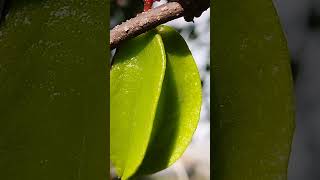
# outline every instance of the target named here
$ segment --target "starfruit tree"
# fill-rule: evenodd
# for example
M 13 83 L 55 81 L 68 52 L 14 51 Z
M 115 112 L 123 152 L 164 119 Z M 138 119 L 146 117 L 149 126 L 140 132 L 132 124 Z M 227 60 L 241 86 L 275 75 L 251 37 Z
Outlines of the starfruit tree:
M 211 55 L 212 78 L 211 86 L 212 104 L 211 115 L 213 119 L 212 132 L 212 180 L 287 180 L 287 169 L 294 124 L 294 107 L 292 82 L 289 57 L 285 39 L 272 0 L 246 0 L 242 1 L 236 0 L 227 1 L 215 0 L 211 2 L 211 20 L 212 40 Z M 183 38 L 172 28 L 161 24 L 176 18 L 184 16 L 186 21 L 191 21 L 209 7 L 210 2 L 205 0 L 201 1 L 183 0 L 168 3 L 150 10 L 153 1 L 145 0 L 145 12 L 115 27 L 110 33 L 110 49 L 117 48 L 111 67 L 110 98 L 111 127 L 110 132 L 110 146 L 111 160 L 116 169 L 117 175 L 122 179 L 134 179 L 140 176 L 157 172 L 170 166 L 180 157 L 188 145 L 198 122 L 201 103 L 201 89 L 199 75 L 190 51 Z
M 108 2 L 104 0 L 0 0 L 0 179 L 9 180 L 49 180 L 64 179 L 77 180 L 108 179 L 107 172 L 107 140 L 108 83 L 110 83 L 110 156 L 119 177 L 123 180 L 157 172 L 173 164 L 182 154 L 188 145 L 198 122 L 201 103 L 201 85 L 198 71 L 191 53 L 183 38 L 172 28 L 161 24 L 182 16 L 190 22 L 209 7 L 209 0 L 178 0 L 149 10 L 153 1 L 146 1 L 145 12 L 113 29 L 110 33 L 110 49 L 117 48 L 110 72 L 110 82 L 105 78 L 108 74 L 108 54 L 106 48 L 107 30 Z M 285 180 L 293 130 L 294 108 L 292 94 L 292 84 L 288 53 L 284 36 L 277 16 L 271 0 L 232 0 L 228 1 L 216 0 L 211 2 L 212 10 L 212 45 L 211 52 L 212 80 L 211 85 L 213 126 L 212 131 L 213 169 L 212 178 L 216 180 Z

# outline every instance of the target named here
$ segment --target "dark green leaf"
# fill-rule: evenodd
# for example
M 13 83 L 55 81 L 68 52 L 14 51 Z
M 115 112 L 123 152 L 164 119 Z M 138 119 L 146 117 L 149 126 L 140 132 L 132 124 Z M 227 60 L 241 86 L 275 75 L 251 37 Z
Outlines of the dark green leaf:
M 108 179 L 106 170 L 108 166 L 107 157 L 107 101 L 107 74 L 108 56 L 105 44 L 107 29 L 107 2 L 87 0 L 78 1 L 64 0 L 59 1 L 41 0 L 11 0 L 9 12 L 5 20 L 0 24 L 0 116 L 0 180 L 79 180 Z
M 287 46 L 280 24 L 271 0 L 244 0 L 240 1 L 236 0 L 225 1 L 221 0 L 215 0 L 213 11 L 212 38 L 213 45 L 212 50 L 212 72 L 211 92 L 213 104 L 212 108 L 213 122 L 213 180 L 287 180 L 287 169 L 294 124 L 294 109 L 292 81 Z

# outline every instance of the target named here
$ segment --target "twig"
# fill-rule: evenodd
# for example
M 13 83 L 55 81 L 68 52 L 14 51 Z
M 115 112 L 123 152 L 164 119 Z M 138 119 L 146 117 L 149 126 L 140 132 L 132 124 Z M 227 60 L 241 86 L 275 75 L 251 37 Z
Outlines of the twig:
M 127 39 L 134 37 L 147 31 L 159 25 L 172 20 L 183 16 L 184 12 L 184 8 L 177 2 L 170 2 L 150 10 L 149 11 L 138 14 L 136 17 L 129 20 L 117 26 L 113 29 L 110 32 L 110 48 L 111 50 L 117 47 L 119 44 Z

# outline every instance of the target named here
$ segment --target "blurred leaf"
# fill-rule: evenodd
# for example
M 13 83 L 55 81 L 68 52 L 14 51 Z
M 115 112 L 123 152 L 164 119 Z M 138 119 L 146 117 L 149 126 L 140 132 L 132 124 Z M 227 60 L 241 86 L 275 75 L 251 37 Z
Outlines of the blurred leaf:
M 215 0 L 213 9 L 212 58 L 212 80 L 211 84 L 213 105 L 212 109 L 213 121 L 213 180 L 269 180 L 273 179 L 282 180 L 287 180 L 287 170 L 294 125 L 294 108 L 292 80 L 288 52 L 285 39 L 277 16 L 271 0 L 245 0 L 241 1 L 233 0 L 227 2 L 222 0 Z
M 106 168 L 108 168 L 107 155 L 107 104 L 108 100 L 107 91 L 107 60 L 108 55 L 105 48 L 106 31 L 108 14 L 106 1 L 93 1 L 89 0 L 77 1 L 11 0 L 9 12 L 5 20 L 1 23 L 0 32 L 0 139 L 0 180 L 38 180 L 42 179 L 51 180 L 73 179 L 84 180 L 99 179 L 103 180 L 107 179 Z

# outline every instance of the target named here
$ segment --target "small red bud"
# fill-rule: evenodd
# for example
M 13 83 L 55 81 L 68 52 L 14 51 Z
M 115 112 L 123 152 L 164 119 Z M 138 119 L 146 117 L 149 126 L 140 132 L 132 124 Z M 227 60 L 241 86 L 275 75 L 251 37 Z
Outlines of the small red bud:
M 161 1 L 159 0 L 144 0 L 144 11 L 147 11 L 151 9 L 154 2 L 157 1 Z

